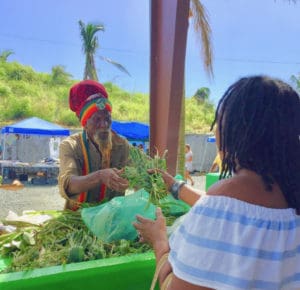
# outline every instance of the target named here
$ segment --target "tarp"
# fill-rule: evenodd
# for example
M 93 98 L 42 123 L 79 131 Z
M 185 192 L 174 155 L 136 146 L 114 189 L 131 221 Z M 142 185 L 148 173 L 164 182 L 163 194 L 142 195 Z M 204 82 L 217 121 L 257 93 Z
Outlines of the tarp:
M 33 118 L 26 119 L 11 125 L 2 128 L 1 133 L 3 134 L 7 133 L 16 134 L 25 134 L 29 135 L 33 134 L 37 135 L 58 136 L 66 136 L 70 135 L 70 131 L 60 126 L 41 119 L 36 117 L 31 117 Z M 121 135 L 130 140 L 138 140 L 145 141 L 149 139 L 149 125 L 143 123 L 135 122 L 126 122 L 112 121 L 112 129 Z
M 119 134 L 123 136 L 129 140 L 134 140 L 147 141 L 149 138 L 149 125 L 141 123 L 135 122 L 123 122 L 113 121 L 112 124 L 112 129 Z
M 36 117 L 32 117 L 2 128 L 1 133 L 4 134 L 10 133 L 13 134 L 39 135 L 54 136 L 66 136 L 70 135 L 70 131 L 60 126 L 41 119 Z
M 213 136 L 211 136 L 207 138 L 207 142 L 212 143 L 216 142 L 216 138 Z

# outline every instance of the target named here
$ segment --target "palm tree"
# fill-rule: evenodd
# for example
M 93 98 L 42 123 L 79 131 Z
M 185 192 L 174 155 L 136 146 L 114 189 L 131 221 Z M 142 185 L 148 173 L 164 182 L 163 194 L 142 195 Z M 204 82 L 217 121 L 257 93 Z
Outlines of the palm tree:
M 97 36 L 95 35 L 99 30 L 104 31 L 104 24 L 92 24 L 90 23 L 86 25 L 80 20 L 79 22 L 80 30 L 80 34 L 82 39 L 83 45 L 83 50 L 85 54 L 86 58 L 85 68 L 84 73 L 84 79 L 89 79 L 98 80 L 97 71 L 96 69 L 94 56 L 99 45 Z M 121 71 L 125 73 L 130 76 L 130 74 L 125 67 L 113 60 L 104 56 L 100 56 L 100 59 L 109 63 L 113 65 Z
M 52 70 L 51 77 L 51 83 L 55 85 L 59 85 L 68 84 L 70 81 L 72 76 L 70 73 L 66 72 L 65 67 L 61 65 L 55 65 L 57 66 L 53 66 L 51 70 Z
M 293 75 L 292 74 L 291 78 L 290 78 L 292 83 L 294 84 L 297 91 L 300 92 L 300 74 L 299 76 Z
M 130 74 L 125 67 L 113 60 L 107 57 L 101 56 L 100 55 L 100 59 L 113 65 L 122 72 L 128 74 L 126 75 L 131 76 Z
M 3 50 L 0 54 L 0 61 L 5 62 L 6 62 L 9 56 L 13 54 L 14 54 L 13 50 Z
M 194 98 L 196 99 L 198 103 L 202 103 L 208 101 L 210 96 L 210 89 L 206 87 L 201 87 L 203 88 L 199 88 L 196 92 L 193 97 Z
M 189 16 L 191 19 L 196 33 L 201 39 L 201 47 L 202 57 L 204 61 L 204 66 L 207 73 L 210 77 L 213 77 L 212 58 L 211 35 L 211 29 L 209 23 L 207 14 L 204 6 L 197 0 L 190 0 L 190 4 L 191 4 Z M 185 152 L 184 154 L 185 142 L 185 94 L 183 91 L 182 98 L 182 105 L 180 119 L 179 145 L 178 147 L 177 172 L 184 176 Z
M 82 40 L 82 47 L 85 54 L 86 59 L 85 64 L 84 75 L 83 79 L 87 79 L 98 80 L 97 72 L 96 69 L 94 56 L 99 45 L 98 43 L 98 39 L 96 35 L 97 31 L 104 31 L 104 25 L 102 24 L 92 24 L 90 23 L 86 25 L 80 20 L 79 19 L 80 33 Z

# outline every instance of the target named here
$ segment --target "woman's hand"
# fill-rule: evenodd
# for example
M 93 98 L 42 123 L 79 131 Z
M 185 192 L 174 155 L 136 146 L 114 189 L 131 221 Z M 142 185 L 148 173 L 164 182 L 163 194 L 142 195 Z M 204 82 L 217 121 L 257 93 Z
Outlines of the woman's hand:
M 129 184 L 127 180 L 121 177 L 123 170 L 119 170 L 115 168 L 108 168 L 106 169 L 102 169 L 101 172 L 101 177 L 102 183 L 104 183 L 107 187 L 111 189 L 119 192 L 123 192 L 128 188 Z
M 140 238 L 140 242 L 145 242 L 150 244 L 155 251 L 162 251 L 166 252 L 169 248 L 166 227 L 165 217 L 164 217 L 160 208 L 157 208 L 156 213 L 156 220 L 147 219 L 139 215 L 136 216 L 138 222 L 132 223 L 137 230 L 139 234 Z
M 160 173 L 165 183 L 168 190 L 169 192 L 171 187 L 176 181 L 175 178 L 167 172 L 160 169 L 148 169 L 147 171 L 149 174 Z

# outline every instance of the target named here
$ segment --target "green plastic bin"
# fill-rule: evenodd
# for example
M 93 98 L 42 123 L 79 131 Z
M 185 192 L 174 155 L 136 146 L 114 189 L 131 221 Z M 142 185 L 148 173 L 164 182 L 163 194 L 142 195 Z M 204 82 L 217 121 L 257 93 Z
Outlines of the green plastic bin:
M 19 272 L 4 274 L 0 274 L 0 289 L 4 290 L 82 290 L 86 289 L 91 290 L 149 290 L 155 269 L 155 258 L 153 252 L 141 254 L 84 262 L 31 270 L 26 272 Z M 7 262 L 0 258 L 0 264 L 3 268 Z
M 207 191 L 209 187 L 218 181 L 219 179 L 220 174 L 218 173 L 207 173 L 206 175 L 205 186 L 205 190 Z

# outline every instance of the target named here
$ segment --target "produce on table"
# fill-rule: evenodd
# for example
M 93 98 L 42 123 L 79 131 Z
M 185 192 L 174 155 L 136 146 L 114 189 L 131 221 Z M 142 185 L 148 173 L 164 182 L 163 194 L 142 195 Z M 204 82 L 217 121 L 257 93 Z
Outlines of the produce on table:
M 12 257 L 12 264 L 0 273 L 14 272 L 65 264 L 68 263 L 86 261 L 105 258 L 121 256 L 133 253 L 142 253 L 150 250 L 150 246 L 134 241 L 120 240 L 116 242 L 109 243 L 105 243 L 93 235 L 88 229 L 82 221 L 80 211 L 47 211 L 54 217 L 41 226 L 27 223 L 19 222 L 14 223 L 15 231 L 0 235 L 0 255 L 3 257 Z M 36 212 L 36 214 L 43 214 L 46 212 Z

